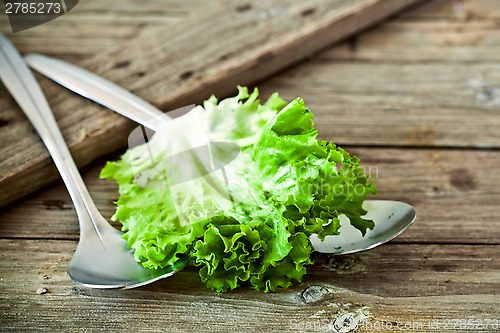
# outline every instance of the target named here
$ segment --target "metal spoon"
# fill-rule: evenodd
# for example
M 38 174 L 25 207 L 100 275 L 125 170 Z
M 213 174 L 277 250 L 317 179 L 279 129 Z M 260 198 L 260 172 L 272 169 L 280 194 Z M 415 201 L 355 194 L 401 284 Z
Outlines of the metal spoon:
M 159 128 L 159 124 L 170 119 L 167 115 L 139 97 L 111 82 L 91 72 L 60 60 L 37 54 L 29 54 L 25 58 L 29 65 L 35 70 L 65 87 L 77 93 L 109 108 L 155 131 Z M 314 235 L 310 238 L 316 251 L 324 253 L 330 253 L 338 255 L 358 252 L 370 249 L 389 241 L 400 234 L 413 223 L 416 217 L 416 211 L 411 205 L 396 201 L 369 200 L 364 203 L 364 208 L 368 211 L 366 218 L 374 220 L 375 226 L 373 230 L 368 230 L 364 238 L 358 230 L 352 227 L 345 216 L 341 216 L 341 235 L 327 237 L 323 243 Z
M 363 207 L 368 212 L 364 217 L 374 221 L 375 225 L 374 229 L 368 230 L 364 236 L 361 235 L 360 231 L 353 227 L 346 216 L 342 215 L 340 217 L 341 226 L 340 235 L 334 236 L 327 236 L 323 242 L 316 235 L 312 235 L 310 239 L 315 250 L 322 253 L 329 253 L 337 255 L 354 253 L 371 249 L 387 242 L 396 237 L 406 230 L 416 219 L 416 211 L 414 207 L 408 204 L 399 201 L 379 200 L 368 200 L 364 202 Z
M 132 288 L 144 285 L 172 275 L 185 266 L 185 262 L 180 262 L 176 267 L 170 266 L 160 270 L 154 270 L 146 269 L 134 259 L 133 251 L 128 248 L 126 242 L 122 237 L 122 233 L 112 227 L 98 211 L 88 192 L 55 121 L 49 106 L 35 78 L 13 45 L 0 33 L 0 77 L 6 87 L 31 121 L 48 149 L 60 173 L 74 204 L 78 217 L 80 228 L 80 240 L 69 267 L 69 275 L 73 281 L 94 288 Z

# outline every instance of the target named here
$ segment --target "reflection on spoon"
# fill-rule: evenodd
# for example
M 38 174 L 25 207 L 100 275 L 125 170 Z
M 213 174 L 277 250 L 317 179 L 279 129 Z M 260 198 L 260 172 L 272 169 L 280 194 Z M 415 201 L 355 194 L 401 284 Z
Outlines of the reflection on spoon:
M 387 242 L 396 237 L 406 230 L 416 219 L 416 211 L 414 207 L 403 202 L 383 200 L 368 200 L 363 203 L 363 208 L 367 210 L 367 214 L 363 217 L 375 221 L 375 226 L 373 230 L 367 230 L 365 237 L 362 236 L 360 231 L 350 225 L 348 218 L 345 216 L 340 216 L 341 226 L 340 235 L 328 236 L 322 242 L 315 233 L 310 238 L 314 248 L 317 252 L 339 255 L 353 253 L 368 250 Z

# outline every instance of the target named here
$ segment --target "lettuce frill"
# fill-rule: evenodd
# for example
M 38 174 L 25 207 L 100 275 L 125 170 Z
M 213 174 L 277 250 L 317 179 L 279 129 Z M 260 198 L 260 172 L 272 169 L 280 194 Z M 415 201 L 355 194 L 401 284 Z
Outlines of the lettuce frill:
M 165 129 L 157 133 L 149 142 L 129 150 L 117 162 L 108 162 L 100 176 L 118 182 L 120 196 L 113 219 L 120 221 L 128 244 L 135 252 L 135 258 L 147 268 L 165 267 L 188 257 L 191 263 L 198 267 L 201 280 L 210 288 L 217 291 L 227 291 L 245 284 L 266 292 L 288 287 L 295 281 L 300 282 L 306 271 L 306 266 L 312 264 L 310 257 L 313 250 L 309 237 L 316 233 L 321 240 L 328 235 L 338 235 L 340 231 L 339 215 L 346 215 L 352 225 L 363 234 L 374 226 L 373 222 L 362 217 L 366 212 L 361 206 L 368 195 L 377 193 L 373 184 L 360 165 L 358 159 L 332 143 L 317 139 L 318 132 L 314 127 L 312 113 L 306 108 L 302 99 L 298 98 L 288 103 L 274 93 L 263 105 L 258 99 L 258 91 L 249 94 L 247 89 L 239 87 L 239 95 L 220 101 L 213 97 L 186 115 L 165 124 Z M 198 146 L 204 142 L 230 142 L 240 149 L 235 159 L 227 163 L 227 151 L 212 149 L 209 166 L 196 156 L 189 165 L 175 165 L 175 154 Z M 184 178 L 193 180 L 178 184 L 174 181 L 180 169 Z M 224 165 L 223 168 L 210 169 L 210 165 Z

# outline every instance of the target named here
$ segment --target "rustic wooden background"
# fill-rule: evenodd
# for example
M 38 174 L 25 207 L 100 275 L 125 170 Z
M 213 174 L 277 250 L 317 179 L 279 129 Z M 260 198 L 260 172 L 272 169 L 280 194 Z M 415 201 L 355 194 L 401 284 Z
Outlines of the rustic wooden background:
M 224 294 L 212 293 L 201 284 L 195 270 L 188 269 L 168 279 L 140 289 L 102 291 L 83 288 L 72 283 L 66 273 L 78 236 L 78 223 L 69 197 L 61 184 L 50 186 L 2 212 L 0 219 L 0 329 L 16 331 L 35 329 L 46 331 L 228 331 L 322 331 L 321 325 L 347 312 L 362 313 L 372 322 L 395 325 L 399 322 L 412 322 L 419 332 L 433 331 L 427 323 L 438 323 L 437 332 L 494 332 L 499 326 L 477 326 L 452 320 L 476 319 L 475 324 L 500 319 L 500 178 L 500 3 L 496 0 L 433 0 L 410 9 L 375 28 L 360 34 L 258 84 L 264 96 L 278 90 L 286 99 L 301 96 L 315 114 L 317 126 L 323 138 L 332 140 L 360 157 L 365 165 L 379 170 L 374 174 L 380 198 L 406 201 L 417 207 L 418 219 L 408 231 L 388 244 L 364 253 L 340 257 L 318 255 L 303 283 L 278 293 L 264 294 L 245 288 Z M 143 3 L 128 0 L 111 10 L 107 2 L 88 0 L 54 24 L 70 23 L 76 28 L 49 47 L 40 41 L 56 32 L 47 25 L 13 37 L 13 42 L 23 51 L 49 53 L 76 62 L 105 50 L 116 43 L 151 31 L 164 24 L 180 22 L 200 1 L 176 1 Z M 84 178 L 99 208 L 106 217 L 113 215 L 116 187 L 96 177 L 104 162 L 103 158 L 85 169 Z M 359 332 L 376 331 L 360 327 Z
M 248 85 L 268 77 L 325 47 L 377 22 L 404 7 L 423 0 L 311 0 L 307 1 L 275 0 L 250 4 L 239 0 L 220 0 L 192 7 L 192 11 L 180 22 L 164 22 L 145 34 L 141 34 L 111 48 L 86 59 L 74 59 L 76 63 L 95 72 L 150 100 L 159 108 L 167 111 L 204 100 L 212 94 L 220 96 L 236 93 L 236 85 Z M 67 91 L 46 79 L 41 79 L 41 85 L 78 166 L 84 166 L 101 156 L 111 153 L 126 145 L 126 134 L 136 125 L 123 117 Z M 6 91 L 0 91 L 0 113 L 4 124 L 0 137 L 0 155 L 5 156 L 0 162 L 0 207 L 60 178 L 48 153 L 26 118 L 18 112 L 18 107 Z M 55 52 L 51 45 L 62 36 L 73 37 L 73 45 L 80 42 L 80 27 L 73 28 L 71 23 L 61 20 L 58 27 L 51 27 L 49 36 L 39 39 L 38 43 Z M 155 6 L 164 6 L 164 2 L 157 2 Z M 113 28 L 100 26 L 103 31 Z M 111 8 L 121 8 L 118 3 Z M 11 38 L 17 42 L 17 34 Z M 23 44 L 18 42 L 22 52 Z M 64 39 L 67 44 L 72 40 Z

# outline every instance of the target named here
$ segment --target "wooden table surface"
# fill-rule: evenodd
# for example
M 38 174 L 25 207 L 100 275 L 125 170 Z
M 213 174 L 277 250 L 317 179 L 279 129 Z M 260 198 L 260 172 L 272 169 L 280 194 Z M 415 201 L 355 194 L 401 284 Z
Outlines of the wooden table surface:
M 417 222 L 397 239 L 368 252 L 340 257 L 317 254 L 303 282 L 283 291 L 267 294 L 244 288 L 221 294 L 210 291 L 201 283 L 195 269 L 189 268 L 170 278 L 142 288 L 130 290 L 94 290 L 74 285 L 67 276 L 67 268 L 78 239 L 78 224 L 70 198 L 61 183 L 50 186 L 7 208 L 2 208 L 0 219 L 0 330 L 17 332 L 25 330 L 58 331 L 178 332 L 331 331 L 329 325 L 348 312 L 365 317 L 368 323 L 359 326 L 356 332 L 396 331 L 435 332 L 491 332 L 500 330 L 500 44 L 500 2 L 496 0 L 433 0 L 415 7 L 380 25 L 312 57 L 306 61 L 257 85 L 265 96 L 276 90 L 287 99 L 302 96 L 312 111 L 321 136 L 342 146 L 359 157 L 375 178 L 380 198 L 405 201 L 417 207 Z M 116 2 L 114 7 L 98 0 L 80 1 L 74 14 L 58 19 L 77 28 L 57 39 L 56 47 L 44 45 L 43 38 L 55 33 L 51 24 L 14 35 L 11 39 L 21 51 L 48 53 L 70 61 L 86 58 L 122 41 L 146 33 L 167 22 L 179 21 L 202 0 L 141 3 L 131 0 Z M 103 158 L 84 170 L 84 177 L 99 209 L 107 218 L 112 215 L 117 194 L 115 186 L 97 176 L 104 163 Z

